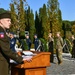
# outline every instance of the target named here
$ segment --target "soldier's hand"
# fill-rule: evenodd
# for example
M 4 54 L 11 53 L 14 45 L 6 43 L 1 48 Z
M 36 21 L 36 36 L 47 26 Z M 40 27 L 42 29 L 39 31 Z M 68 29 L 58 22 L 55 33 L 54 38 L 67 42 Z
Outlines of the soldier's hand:
M 32 58 L 23 58 L 23 61 L 31 62 L 32 60 Z

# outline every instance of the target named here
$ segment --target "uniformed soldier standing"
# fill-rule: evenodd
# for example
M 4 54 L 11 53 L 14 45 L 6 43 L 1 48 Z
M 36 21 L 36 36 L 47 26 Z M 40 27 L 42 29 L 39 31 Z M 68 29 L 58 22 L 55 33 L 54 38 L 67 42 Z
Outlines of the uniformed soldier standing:
M 56 49 L 56 53 L 58 61 L 58 64 L 61 64 L 63 60 L 62 59 L 62 52 L 63 44 L 63 40 L 61 36 L 60 37 L 60 32 L 57 32 L 56 35 L 55 43 Z
M 11 25 L 11 14 L 8 12 L 4 10 L 4 12 L 0 13 L 0 75 L 8 75 L 9 69 L 9 59 L 12 59 L 19 63 L 21 63 L 25 60 L 23 58 L 16 53 L 14 52 L 10 49 L 9 38 L 6 33 L 6 29 L 9 29 Z M 29 61 L 31 61 L 31 59 L 26 60 Z M 0 12 L 1 12 L 1 11 L 0 10 Z

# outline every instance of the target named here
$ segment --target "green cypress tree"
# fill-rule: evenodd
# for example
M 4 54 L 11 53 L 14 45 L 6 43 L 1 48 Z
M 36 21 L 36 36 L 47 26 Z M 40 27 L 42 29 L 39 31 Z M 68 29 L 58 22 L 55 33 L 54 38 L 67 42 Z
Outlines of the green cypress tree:
M 21 31 L 25 31 L 25 16 L 24 7 L 23 0 L 20 0 L 19 13 L 19 26 Z
M 48 34 L 50 30 L 50 25 L 48 23 L 47 10 L 46 12 L 47 8 L 46 10 L 46 5 L 44 3 L 42 13 L 42 29 L 43 37 L 46 41 L 47 40 Z
M 41 32 L 40 33 L 41 29 L 40 31 L 41 25 L 39 28 L 39 23 L 40 25 L 39 20 L 39 16 L 37 12 L 36 10 L 35 15 L 35 30 L 36 28 L 35 33 L 39 34 L 38 35 L 39 38 L 41 36 L 39 35 Z
M 59 22 L 59 15 L 58 10 L 59 12 L 59 5 L 58 0 L 48 0 L 47 6 L 48 10 L 48 14 L 50 26 L 50 30 L 53 34 L 54 33 L 61 30 Z
M 12 25 L 10 29 L 11 30 L 15 32 L 16 32 L 17 27 L 18 28 L 17 24 L 18 24 L 16 11 L 15 10 L 14 4 L 10 4 L 11 13 Z
M 29 25 L 30 29 L 29 30 L 30 37 L 33 42 L 34 37 L 33 39 L 33 37 L 35 32 L 35 28 L 34 15 L 32 10 L 31 10 L 29 22 L 30 22 Z
M 11 0 L 11 2 L 10 9 L 12 14 L 12 18 L 13 28 L 14 26 L 13 31 L 15 27 L 15 30 L 19 30 L 18 29 L 21 31 L 25 31 L 25 17 L 24 4 L 26 1 L 24 0 Z
M 26 12 L 26 16 L 27 14 L 26 19 L 26 29 L 24 30 L 29 31 L 30 37 L 33 42 L 33 36 L 35 31 L 35 27 L 34 16 L 33 12 L 30 8 L 29 6 L 27 11 Z

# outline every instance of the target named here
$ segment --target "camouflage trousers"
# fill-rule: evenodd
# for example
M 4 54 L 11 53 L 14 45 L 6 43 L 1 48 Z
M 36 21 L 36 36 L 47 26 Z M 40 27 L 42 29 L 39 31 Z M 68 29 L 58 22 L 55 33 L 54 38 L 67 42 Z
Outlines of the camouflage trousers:
M 62 49 L 56 49 L 56 55 L 58 60 L 58 64 L 60 64 L 62 61 L 63 60 L 62 55 Z

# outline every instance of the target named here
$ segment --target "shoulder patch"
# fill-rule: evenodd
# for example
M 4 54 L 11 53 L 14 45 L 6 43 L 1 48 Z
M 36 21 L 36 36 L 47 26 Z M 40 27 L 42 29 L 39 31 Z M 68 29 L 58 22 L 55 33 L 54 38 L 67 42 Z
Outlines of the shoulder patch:
M 0 38 L 4 38 L 4 32 L 0 32 Z

